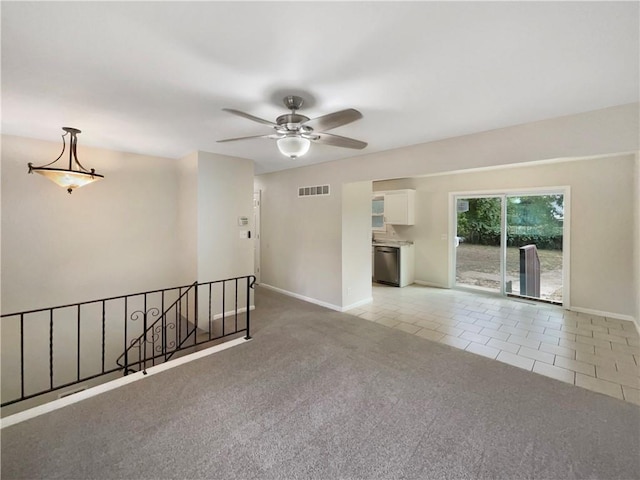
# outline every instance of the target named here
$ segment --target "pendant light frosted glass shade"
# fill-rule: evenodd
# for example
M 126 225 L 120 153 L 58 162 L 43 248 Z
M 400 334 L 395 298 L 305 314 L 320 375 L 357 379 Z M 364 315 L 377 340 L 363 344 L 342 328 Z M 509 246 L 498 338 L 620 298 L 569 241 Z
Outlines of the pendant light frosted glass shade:
M 81 131 L 71 127 L 62 127 L 66 133 L 62 135 L 63 143 L 63 148 L 62 152 L 57 159 L 48 164 L 38 167 L 34 167 L 30 162 L 28 165 L 30 174 L 34 172 L 40 174 L 66 189 L 70 194 L 75 189 L 104 178 L 103 175 L 97 174 L 94 169 L 87 169 L 81 165 L 77 158 L 77 154 L 76 150 L 77 144 L 77 136 Z M 55 164 L 64 154 L 66 147 L 65 136 L 70 134 L 69 157 L 68 169 L 60 168 L 52 168 L 48 166 Z
M 93 173 L 87 173 L 79 171 L 74 171 L 61 169 L 43 168 L 32 168 L 32 171 L 42 175 L 68 190 L 72 190 L 104 178 L 103 176 Z
M 277 140 L 277 144 L 278 148 L 282 154 L 291 158 L 294 159 L 303 155 L 307 153 L 310 147 L 311 142 L 307 139 L 302 137 L 296 136 L 288 136 Z

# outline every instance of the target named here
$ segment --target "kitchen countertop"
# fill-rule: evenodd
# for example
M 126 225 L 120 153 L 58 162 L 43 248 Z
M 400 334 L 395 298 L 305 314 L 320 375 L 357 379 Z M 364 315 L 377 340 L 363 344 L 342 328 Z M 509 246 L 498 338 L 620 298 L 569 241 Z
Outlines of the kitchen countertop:
M 413 242 L 409 241 L 374 241 L 371 246 L 398 247 L 412 245 L 413 245 Z

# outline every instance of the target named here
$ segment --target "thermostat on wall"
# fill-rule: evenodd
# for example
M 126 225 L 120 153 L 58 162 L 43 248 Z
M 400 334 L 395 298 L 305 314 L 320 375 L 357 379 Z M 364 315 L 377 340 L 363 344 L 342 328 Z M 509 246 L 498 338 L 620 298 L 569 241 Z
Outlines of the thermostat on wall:
M 248 217 L 238 217 L 238 226 L 244 226 L 248 225 Z

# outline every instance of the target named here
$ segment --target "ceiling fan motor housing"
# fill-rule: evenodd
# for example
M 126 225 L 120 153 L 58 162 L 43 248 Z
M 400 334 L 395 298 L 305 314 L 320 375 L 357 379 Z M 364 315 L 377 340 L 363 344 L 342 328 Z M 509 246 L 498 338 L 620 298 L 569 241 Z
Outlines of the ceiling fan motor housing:
M 289 114 L 284 114 L 277 117 L 276 122 L 280 127 L 284 127 L 290 131 L 298 131 L 301 123 L 308 121 L 309 117 L 295 113 Z

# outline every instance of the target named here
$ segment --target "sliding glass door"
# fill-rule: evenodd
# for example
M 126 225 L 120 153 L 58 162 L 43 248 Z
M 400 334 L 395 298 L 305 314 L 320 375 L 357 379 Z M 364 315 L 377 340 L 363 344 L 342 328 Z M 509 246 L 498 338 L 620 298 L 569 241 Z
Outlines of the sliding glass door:
M 506 195 L 506 292 L 515 296 L 531 297 L 557 303 L 562 303 L 563 272 L 563 237 L 564 215 L 564 194 L 550 194 L 548 195 Z
M 563 300 L 564 256 L 563 248 L 565 211 L 564 192 L 544 192 L 544 194 L 527 192 L 487 196 L 455 196 L 456 214 L 455 285 L 459 286 L 492 291 L 512 296 L 523 297 L 561 304 Z
M 501 230 L 502 206 L 502 197 L 466 197 L 457 199 L 456 268 L 456 284 L 497 292 L 502 292 Z

